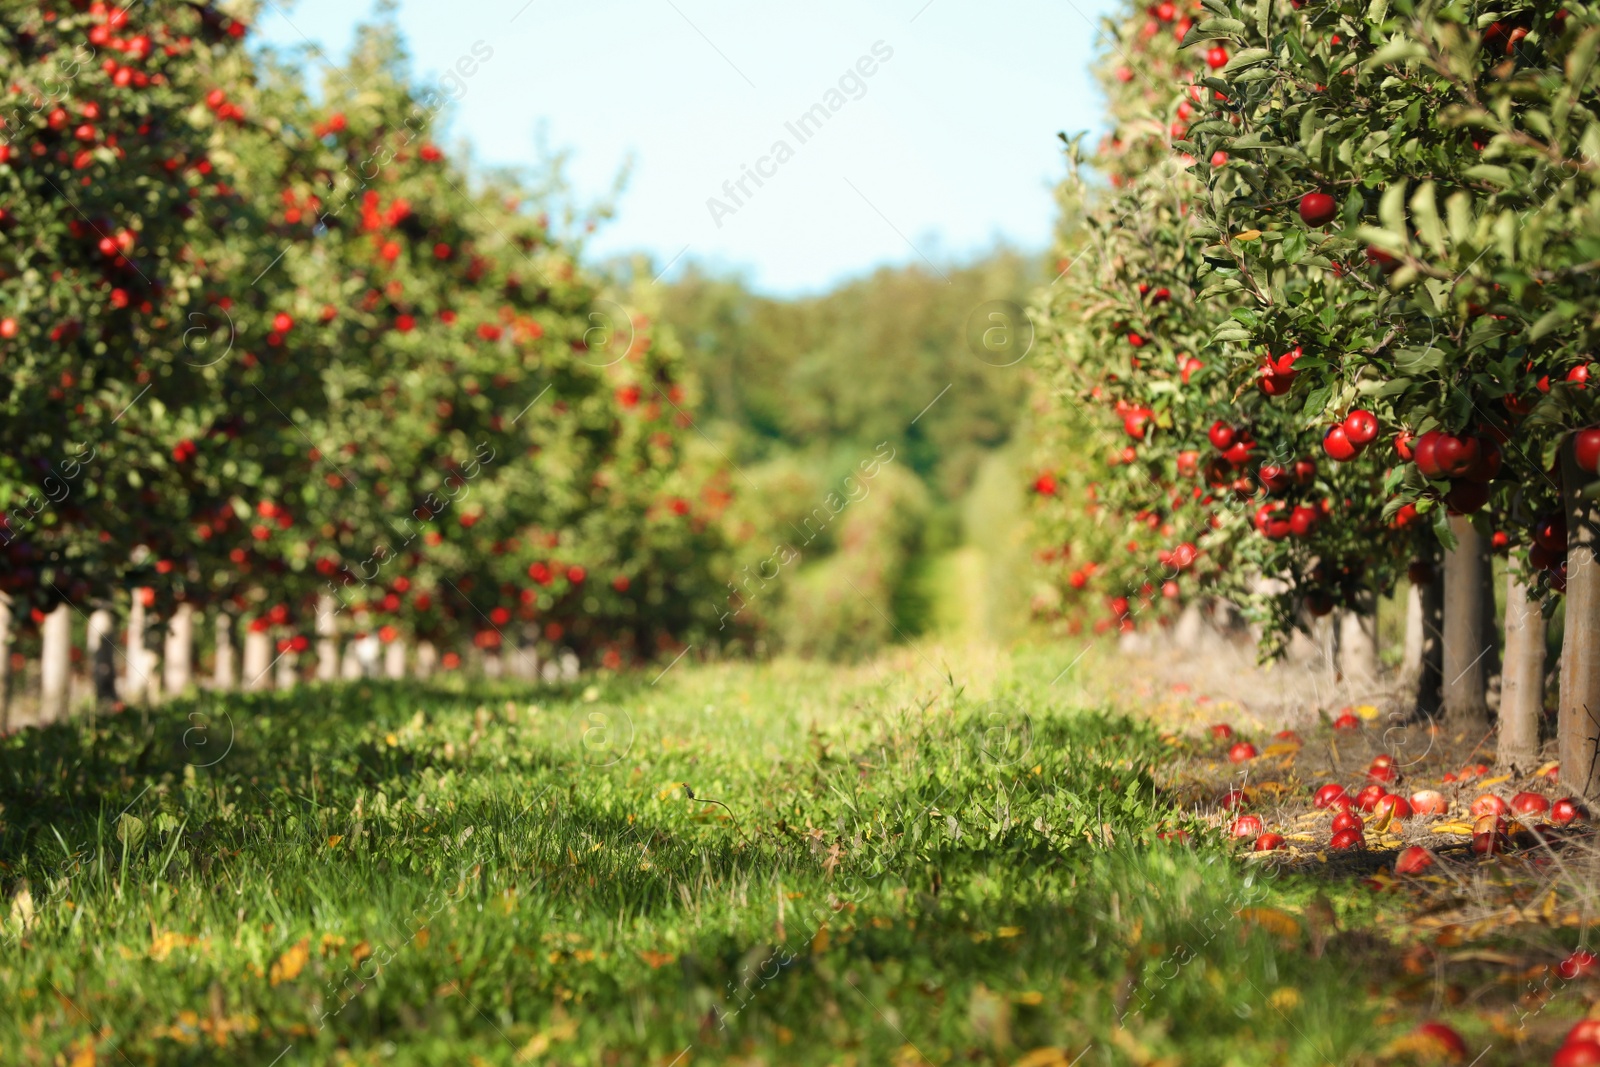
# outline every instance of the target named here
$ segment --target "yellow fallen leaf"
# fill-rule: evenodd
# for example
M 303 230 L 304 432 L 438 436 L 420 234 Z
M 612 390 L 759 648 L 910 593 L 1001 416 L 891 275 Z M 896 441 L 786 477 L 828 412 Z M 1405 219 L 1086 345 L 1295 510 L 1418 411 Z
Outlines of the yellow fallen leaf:
M 310 958 L 310 938 L 303 938 L 283 953 L 271 967 L 269 973 L 269 982 L 273 986 L 295 979 L 302 972 Z
M 1544 764 L 1534 772 L 1534 777 L 1546 777 L 1556 772 L 1559 767 L 1559 761 L 1552 761 Z
M 1445 833 L 1461 835 L 1469 835 L 1473 832 L 1472 825 L 1460 822 L 1449 822 L 1436 825 L 1430 829 L 1435 833 Z
M 327 840 L 327 844 L 329 848 L 336 848 L 343 839 L 343 835 L 330 835 Z
M 1305 833 L 1292 833 L 1285 835 L 1287 840 L 1306 841 L 1312 841 L 1316 839 L 1316 835 Z
M 1261 231 L 1257 229 L 1250 229 L 1239 233 L 1234 236 L 1235 240 L 1243 242 L 1249 242 L 1257 240 L 1261 237 Z
M 1261 752 L 1263 756 L 1271 757 L 1294 754 L 1299 752 L 1302 746 L 1292 743 L 1283 742 L 1269 745 Z
M 1372 720 L 1378 717 L 1379 713 L 1379 709 L 1375 706 L 1367 704 L 1357 706 L 1354 710 L 1355 714 L 1365 720 Z
M 1015 1002 L 1026 1005 L 1037 1005 L 1042 1003 L 1044 999 L 1043 993 L 1038 991 L 1024 991 L 1015 995 Z
M 827 925 L 823 924 L 817 930 L 811 942 L 812 955 L 819 955 L 826 951 L 829 945 L 830 937 Z
M 1476 784 L 1481 788 L 1485 788 L 1511 780 L 1512 776 L 1510 773 L 1502 775 L 1484 780 Z
M 1259 793 L 1271 793 L 1275 795 L 1281 795 L 1289 791 L 1289 787 L 1282 782 L 1274 781 L 1265 781 L 1258 784 L 1252 788 Z M 1270 753 L 1275 746 L 1270 746 L 1267 750 Z M 1293 748 L 1298 746 L 1289 746 Z
M 1269 1003 L 1275 1008 L 1282 1012 L 1286 1012 L 1299 1006 L 1302 1000 L 1301 995 L 1298 990 L 1291 987 L 1284 987 L 1274 990 L 1269 997 Z
M 574 1020 L 569 1019 L 553 1025 L 537 1034 L 517 1052 L 514 1058 L 516 1062 L 524 1062 L 543 1056 L 555 1043 L 569 1041 L 576 1035 L 578 1023 Z
M 1014 938 L 1019 936 L 1024 932 L 1022 927 L 1006 926 L 998 929 L 997 933 L 998 937 L 1005 939 Z
M 168 931 L 159 931 L 152 929 L 151 945 L 148 952 L 150 958 L 159 962 L 164 961 L 177 949 L 194 945 L 198 942 L 196 937 Z
M 657 952 L 653 950 L 641 950 L 638 955 L 653 969 L 657 969 L 668 964 L 675 962 L 677 958 L 674 954 Z
M 1241 910 L 1238 915 L 1241 919 L 1262 927 L 1277 936 L 1287 938 L 1298 937 L 1300 930 L 1299 922 L 1289 913 L 1271 907 L 1254 907 Z

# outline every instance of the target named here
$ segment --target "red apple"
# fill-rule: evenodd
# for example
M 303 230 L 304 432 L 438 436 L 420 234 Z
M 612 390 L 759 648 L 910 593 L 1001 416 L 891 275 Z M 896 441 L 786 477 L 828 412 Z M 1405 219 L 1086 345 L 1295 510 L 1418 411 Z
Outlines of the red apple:
M 1362 832 L 1358 829 L 1346 829 L 1335 833 L 1330 841 L 1330 848 L 1337 851 L 1352 850 L 1364 847 L 1365 841 Z
M 1226 451 L 1234 442 L 1237 431 L 1231 426 L 1219 420 L 1214 422 L 1208 433 L 1209 440 L 1218 451 Z
M 1362 789 L 1356 796 L 1356 804 L 1363 811 L 1372 811 L 1387 792 L 1382 785 L 1373 784 Z
M 1414 1035 L 1433 1047 L 1436 1051 L 1454 1059 L 1465 1057 L 1467 1053 L 1467 1048 L 1463 1039 L 1454 1029 L 1445 1024 L 1433 1020 L 1417 1026 Z
M 1580 1040 L 1567 1042 L 1554 1056 L 1551 1061 L 1551 1067 L 1600 1067 L 1600 1043 L 1589 1040 Z
M 1435 857 L 1429 850 L 1420 846 L 1411 846 L 1401 851 L 1396 860 L 1394 872 L 1398 875 L 1409 875 L 1419 873 L 1434 865 Z
M 1402 430 L 1396 436 L 1394 443 L 1395 450 L 1402 460 L 1411 461 L 1415 454 L 1413 446 L 1415 435 L 1409 430 Z
M 1374 440 L 1378 433 L 1378 423 L 1376 417 L 1370 412 L 1358 409 L 1350 412 L 1342 424 L 1346 436 L 1350 443 L 1358 448 L 1363 448 Z
M 1578 1022 L 1571 1028 L 1566 1036 L 1564 1043 L 1570 1044 L 1580 1041 L 1588 1041 L 1600 1043 L 1600 1018 L 1586 1018 Z
M 1329 807 L 1335 799 L 1345 795 L 1345 790 L 1342 785 L 1335 783 L 1329 783 L 1320 787 L 1314 795 L 1314 807 L 1321 809 Z
M 1556 800 L 1550 809 L 1550 819 L 1552 823 L 1564 826 L 1570 824 L 1581 816 L 1581 810 L 1576 802 L 1570 796 Z
M 1394 820 L 1401 820 L 1411 817 L 1413 809 L 1406 799 L 1394 794 L 1389 794 L 1381 798 L 1373 810 L 1374 816 L 1380 818 L 1387 813 L 1391 813 Z
M 1600 957 L 1586 950 L 1580 948 L 1574 951 L 1557 966 L 1557 972 L 1564 979 L 1570 980 L 1580 977 L 1586 977 L 1593 973 L 1600 964 Z
M 1574 454 L 1577 465 L 1586 472 L 1595 473 L 1600 470 L 1600 426 L 1593 426 L 1578 431 L 1574 436 Z
M 1413 794 L 1410 799 L 1411 807 L 1416 814 L 1423 815 L 1434 815 L 1445 814 L 1449 808 L 1449 803 L 1442 793 L 1434 790 L 1422 790 Z
M 1264 830 L 1263 822 L 1259 816 L 1247 813 L 1236 818 L 1230 826 L 1229 835 L 1234 838 L 1258 837 Z
M 1227 740 L 1232 738 L 1234 732 L 1230 725 L 1225 723 L 1217 723 L 1210 726 L 1210 732 L 1213 738 L 1221 740 Z
M 1312 192 L 1304 195 L 1299 202 L 1298 210 L 1301 218 L 1309 226 L 1322 226 L 1336 217 L 1338 212 L 1337 203 L 1331 195 L 1321 192 Z
M 1224 810 L 1232 810 L 1242 806 L 1246 799 L 1244 793 L 1240 790 L 1230 790 L 1221 797 L 1219 801 L 1219 806 Z
M 1338 730 L 1345 730 L 1360 729 L 1362 725 L 1360 719 L 1350 711 L 1345 711 L 1338 716 L 1333 723 L 1333 727 Z
M 1391 764 L 1380 765 L 1376 763 L 1367 770 L 1367 778 L 1369 782 L 1378 783 L 1390 783 L 1397 780 L 1399 776 L 1397 769 Z
M 1520 815 L 1531 815 L 1542 814 L 1550 809 L 1550 801 L 1542 795 L 1530 792 L 1522 792 L 1513 797 L 1511 804 L 1511 810 Z
M 1335 425 L 1328 429 L 1323 440 L 1323 447 L 1326 454 L 1336 462 L 1344 462 L 1354 458 L 1361 450 L 1348 439 L 1347 430 L 1341 425 Z
M 1353 829 L 1359 831 L 1364 830 L 1364 819 L 1360 816 L 1351 811 L 1342 811 L 1334 816 L 1331 826 L 1332 831 L 1336 834 L 1342 831 Z
M 1224 47 L 1217 45 L 1207 50 L 1205 56 L 1208 66 L 1215 70 L 1226 66 L 1229 61 L 1229 53 Z
M 1492 794 L 1484 794 L 1475 800 L 1470 807 L 1470 812 L 1474 817 L 1479 818 L 1486 816 L 1505 816 L 1510 809 L 1506 802 L 1501 798 Z
M 1285 840 L 1283 836 L 1275 833 L 1264 833 L 1257 838 L 1253 846 L 1253 851 L 1272 851 L 1283 847 Z
M 1240 763 L 1248 761 L 1257 757 L 1258 753 L 1254 745 L 1248 742 L 1239 742 L 1230 748 L 1228 756 L 1229 760 L 1234 763 Z

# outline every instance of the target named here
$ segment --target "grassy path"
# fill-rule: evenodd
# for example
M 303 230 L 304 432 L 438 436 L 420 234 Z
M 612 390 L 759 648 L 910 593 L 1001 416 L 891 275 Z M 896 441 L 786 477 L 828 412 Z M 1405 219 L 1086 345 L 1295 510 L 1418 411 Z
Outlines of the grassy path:
M 1267 883 L 1216 847 L 1185 848 L 1151 840 L 1167 818 L 1149 772 L 1165 749 L 1152 728 L 1079 707 L 1068 683 L 1049 688 L 1065 656 L 974 654 L 958 662 L 931 648 L 849 670 L 797 664 L 677 666 L 661 678 L 614 678 L 568 692 L 460 691 L 371 684 L 174 706 L 153 715 L 9 737 L 0 751 L 0 859 L 10 901 L 0 968 L 0 1062 L 26 1064 L 660 1064 L 1066 1064 L 1090 1048 L 1083 1063 L 1348 1064 L 1377 1062 L 1379 1002 L 1351 997 L 1352 959 L 1305 952 L 1295 919 L 1311 888 Z

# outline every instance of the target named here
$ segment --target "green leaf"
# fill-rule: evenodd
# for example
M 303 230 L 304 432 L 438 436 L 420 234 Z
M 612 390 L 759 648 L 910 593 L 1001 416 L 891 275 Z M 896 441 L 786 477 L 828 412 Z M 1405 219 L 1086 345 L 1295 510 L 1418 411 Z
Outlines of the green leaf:
M 1446 253 L 1444 228 L 1437 211 L 1434 183 L 1430 180 L 1422 183 L 1413 195 L 1410 202 L 1413 217 L 1416 221 L 1419 237 L 1436 255 L 1442 258 Z
M 1374 54 L 1361 64 L 1364 69 L 1370 70 L 1390 64 L 1403 62 L 1426 57 L 1427 52 L 1419 43 L 1401 38 L 1397 38 L 1390 41 L 1377 50 Z
M 1536 341 L 1560 327 L 1571 318 L 1571 312 L 1565 309 L 1556 309 L 1548 312 L 1539 318 L 1529 331 L 1529 339 Z
M 1286 263 L 1297 264 L 1305 255 L 1307 248 L 1307 235 L 1305 231 L 1300 229 L 1289 230 L 1284 236 L 1283 245 L 1283 256 Z
M 1407 237 L 1404 206 L 1407 183 L 1405 178 L 1399 177 L 1391 182 L 1380 201 L 1378 212 L 1379 220 L 1388 232 L 1398 238 L 1404 249 Z
M 1582 34 L 1573 46 L 1566 63 L 1567 84 L 1580 92 L 1589 88 L 1587 82 L 1595 67 L 1597 52 L 1600 52 L 1600 27 L 1591 27 Z
M 1221 72 L 1225 75 L 1255 66 L 1272 58 L 1272 54 L 1269 50 L 1262 48 L 1249 48 L 1242 50 L 1233 56 Z
M 1507 189 L 1513 188 L 1516 184 L 1516 180 L 1509 169 L 1505 167 L 1491 164 L 1477 164 L 1465 169 L 1462 173 L 1466 177 L 1487 181 Z
M 1272 0 L 1257 0 L 1256 11 L 1257 33 L 1264 40 L 1269 37 L 1270 23 L 1270 18 L 1272 7 Z
M 1433 512 L 1433 529 L 1438 540 L 1445 551 L 1453 551 L 1457 546 L 1457 542 L 1449 526 L 1448 508 L 1436 508 Z

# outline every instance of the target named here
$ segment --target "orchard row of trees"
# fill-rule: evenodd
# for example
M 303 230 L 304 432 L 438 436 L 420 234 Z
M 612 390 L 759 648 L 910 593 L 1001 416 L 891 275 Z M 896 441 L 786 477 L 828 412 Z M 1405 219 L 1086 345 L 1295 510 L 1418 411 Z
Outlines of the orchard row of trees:
M 1503 660 L 1498 743 L 1508 764 L 1533 760 L 1544 702 L 1546 621 L 1561 612 L 1559 744 L 1563 778 L 1588 797 L 1600 794 L 1600 575 L 1596 503 L 1600 411 L 1589 381 L 1600 312 L 1600 74 L 1600 8 L 1583 2 L 1464 5 L 1426 0 L 1333 0 L 1329 2 L 1188 0 L 1128 8 L 1116 22 L 1104 70 L 1113 133 L 1092 153 L 1071 142 L 1058 278 L 1041 309 L 1059 366 L 1046 416 L 1048 446 L 1035 485 L 1064 597 L 1110 599 L 1108 626 L 1124 626 L 1208 590 L 1248 605 L 1275 651 L 1293 628 L 1335 610 L 1359 644 L 1379 594 L 1410 581 L 1422 704 L 1462 728 L 1487 728 L 1486 684 L 1497 657 Z M 1505 647 L 1496 648 L 1490 554 L 1506 556 Z M 1111 188 L 1091 191 L 1076 169 L 1092 161 Z
M 344 640 L 378 637 L 396 668 L 419 641 L 446 660 L 471 646 L 492 660 L 510 646 L 548 658 L 563 652 L 613 666 L 677 649 L 716 621 L 728 595 L 709 575 L 730 490 L 726 472 L 700 452 L 692 428 L 694 392 L 671 334 L 659 328 L 647 291 L 618 291 L 587 271 L 515 177 L 472 174 L 439 146 L 442 97 L 411 79 L 392 28 L 369 26 L 314 100 L 299 69 L 247 50 L 248 26 L 213 5 L 167 0 L 137 4 L 0 0 L 0 44 L 8 72 L 0 97 L 0 511 L 0 673 L 37 640 L 42 650 L 43 718 L 66 714 L 70 651 L 83 636 L 102 697 L 118 673 L 130 689 L 150 672 L 144 645 L 164 644 L 168 686 L 187 686 L 196 642 L 213 648 L 216 682 L 260 685 L 313 648 L 319 677 L 336 674 Z

